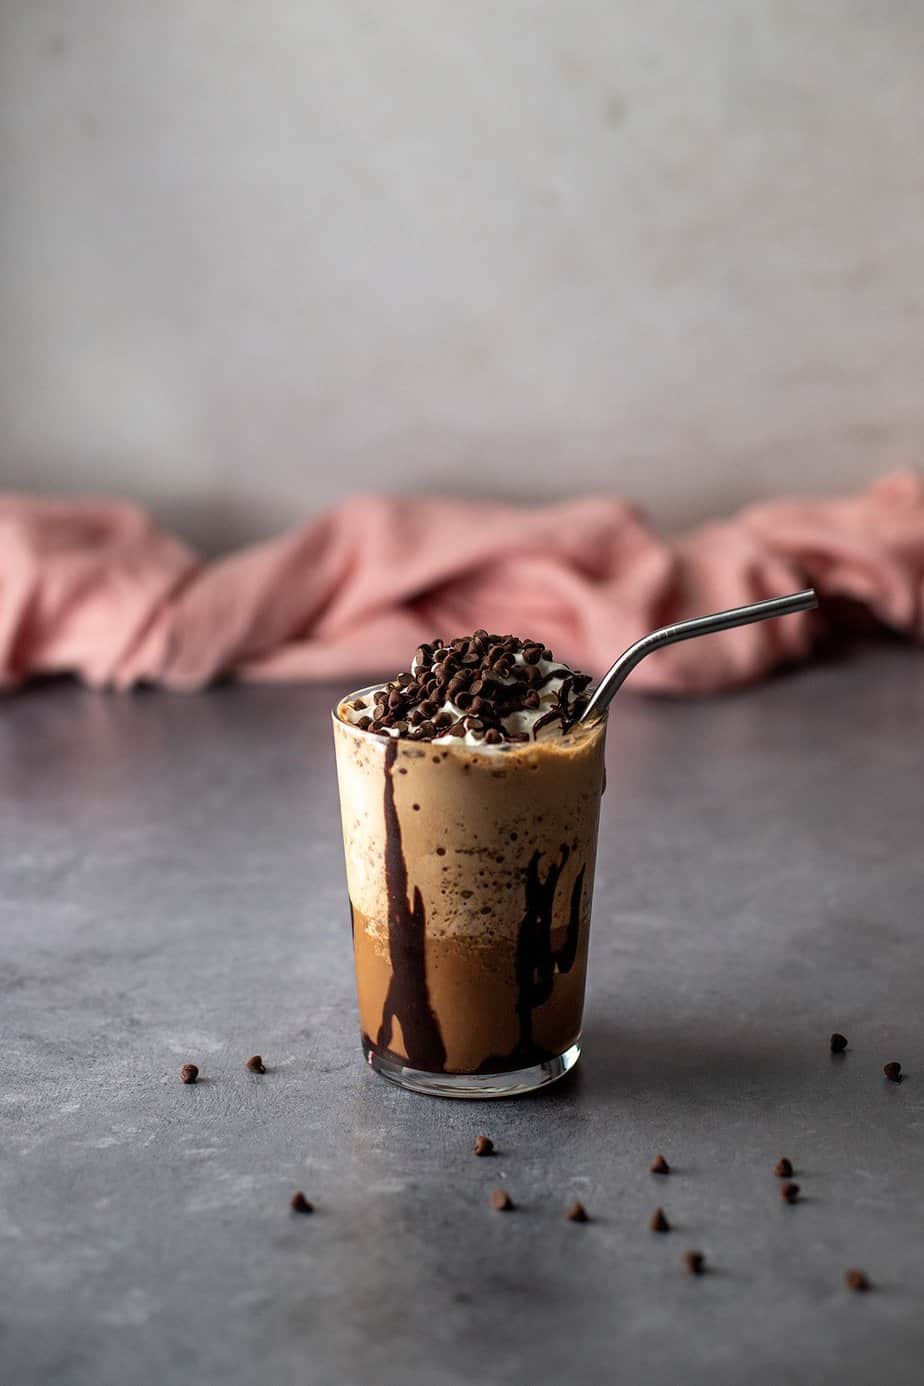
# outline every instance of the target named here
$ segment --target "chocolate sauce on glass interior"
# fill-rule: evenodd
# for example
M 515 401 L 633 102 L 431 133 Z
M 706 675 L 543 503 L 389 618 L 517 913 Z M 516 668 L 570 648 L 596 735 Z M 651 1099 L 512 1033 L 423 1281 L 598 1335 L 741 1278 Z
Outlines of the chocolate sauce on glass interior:
M 400 1022 L 405 1048 L 406 1061 L 413 1067 L 426 1071 L 444 1072 L 446 1056 L 439 1025 L 430 1003 L 426 969 L 426 922 L 423 900 L 419 888 L 415 887 L 411 907 L 408 902 L 408 874 L 403 852 L 400 823 L 395 806 L 393 771 L 397 750 L 397 741 L 393 740 L 386 746 L 384 772 L 385 861 L 389 953 L 392 971 L 375 1046 L 378 1053 L 388 1054 L 394 1018 Z

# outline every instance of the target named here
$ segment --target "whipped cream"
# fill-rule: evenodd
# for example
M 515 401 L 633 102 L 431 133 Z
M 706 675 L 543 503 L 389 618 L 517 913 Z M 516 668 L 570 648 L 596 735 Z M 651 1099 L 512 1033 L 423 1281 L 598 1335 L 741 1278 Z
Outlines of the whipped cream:
M 539 707 L 519 709 L 502 719 L 502 725 L 508 733 L 526 733 L 531 740 L 535 739 L 534 729 L 537 722 L 556 706 L 558 693 L 565 679 L 573 675 L 573 671 L 561 662 L 540 660 L 536 666 L 543 681 L 552 674 L 537 690 L 539 697 Z M 452 736 L 444 733 L 434 738 L 434 742 L 442 743 L 458 740 L 467 745 L 483 745 L 483 734 L 466 730 L 464 737 Z M 442 707 L 456 718 L 465 716 L 450 699 Z M 514 665 L 522 667 L 526 662 L 520 652 L 513 657 Z M 511 678 L 498 678 L 497 682 L 502 685 L 508 685 L 515 681 Z M 550 723 L 549 728 L 550 734 L 561 730 Z M 411 667 L 413 673 L 417 673 L 415 657 Z
M 574 677 L 575 671 L 561 661 L 540 659 L 534 666 L 538 670 L 539 682 L 536 687 L 539 699 L 538 708 L 523 708 L 509 714 L 500 721 L 507 733 L 524 734 L 534 741 L 536 724 L 557 706 L 559 692 L 566 678 Z M 516 743 L 505 742 L 498 745 L 485 744 L 483 732 L 468 730 L 461 736 L 444 732 L 430 739 L 427 744 L 447 744 L 451 742 L 493 750 Z M 343 721 L 355 724 L 370 713 L 375 692 L 387 686 L 384 682 L 364 691 L 363 700 L 367 706 L 354 709 L 350 704 L 357 699 L 347 700 L 340 705 L 339 713 Z M 449 699 L 441 703 L 439 711 L 450 714 L 455 722 L 466 717 L 468 713 Z M 377 734 L 397 737 L 402 734 L 394 727 L 383 726 Z M 527 663 L 521 651 L 511 657 L 514 667 L 522 667 Z M 560 725 L 550 721 L 547 725 L 548 735 L 560 734 Z M 416 676 L 422 669 L 415 655 L 409 671 Z M 493 675 L 498 684 L 509 685 L 514 682 L 513 677 L 503 678 Z

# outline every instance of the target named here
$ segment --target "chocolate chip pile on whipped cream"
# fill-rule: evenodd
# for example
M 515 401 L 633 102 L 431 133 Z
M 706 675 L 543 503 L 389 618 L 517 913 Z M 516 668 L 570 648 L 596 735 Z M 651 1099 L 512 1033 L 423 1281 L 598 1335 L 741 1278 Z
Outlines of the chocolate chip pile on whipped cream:
M 411 740 L 443 742 L 460 737 L 464 743 L 492 745 L 535 740 L 542 729 L 555 724 L 562 733 L 569 729 L 588 702 L 583 693 L 592 679 L 554 660 L 553 653 L 540 642 L 478 630 L 472 636 L 423 644 L 418 648 L 410 669 L 375 691 L 369 699 L 354 699 L 342 706 L 341 715 L 362 729 Z

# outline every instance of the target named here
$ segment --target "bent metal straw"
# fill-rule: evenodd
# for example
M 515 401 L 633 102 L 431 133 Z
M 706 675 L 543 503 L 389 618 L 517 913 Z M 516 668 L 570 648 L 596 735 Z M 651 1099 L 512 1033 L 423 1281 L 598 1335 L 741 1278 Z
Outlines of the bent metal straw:
M 620 655 L 596 687 L 587 706 L 577 720 L 581 723 L 593 721 L 604 713 L 612 698 L 635 667 L 649 654 L 671 644 L 740 626 L 816 608 L 819 602 L 815 591 L 810 588 L 796 593 L 751 604 L 665 626 L 641 638 Z

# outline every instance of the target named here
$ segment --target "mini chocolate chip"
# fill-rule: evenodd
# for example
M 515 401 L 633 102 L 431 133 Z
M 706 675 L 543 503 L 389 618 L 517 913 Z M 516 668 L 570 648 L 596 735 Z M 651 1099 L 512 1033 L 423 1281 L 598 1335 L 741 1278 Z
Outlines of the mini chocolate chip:
M 830 1038 L 830 1047 L 832 1053 L 842 1053 L 848 1047 L 848 1039 L 842 1034 L 834 1031 Z
M 849 1268 L 844 1273 L 844 1281 L 847 1288 L 855 1292 L 866 1292 L 870 1287 L 870 1283 L 865 1273 L 860 1268 Z
M 689 1250 L 684 1253 L 683 1260 L 687 1269 L 691 1274 L 698 1275 L 704 1274 L 705 1266 L 705 1256 L 699 1251 L 693 1250 Z
M 434 727 L 440 730 L 444 730 L 451 726 L 454 720 L 453 716 L 450 712 L 443 710 L 438 713 L 433 719 Z
M 180 1076 L 183 1083 L 189 1085 L 196 1083 L 199 1075 L 199 1070 L 196 1064 L 186 1063 L 180 1068 Z
M 554 662 L 554 657 L 552 651 L 548 647 L 544 647 L 542 651 L 542 659 L 547 662 Z
M 889 1080 L 897 1083 L 902 1081 L 902 1073 L 900 1061 L 891 1061 L 883 1064 L 883 1071 L 885 1075 Z
M 657 1154 L 650 1167 L 650 1172 L 654 1174 L 665 1175 L 670 1174 L 670 1167 L 663 1154 Z
M 665 1233 L 671 1230 L 669 1222 L 662 1208 L 656 1208 L 649 1221 L 649 1226 L 652 1231 L 660 1233 Z
M 474 1155 L 481 1157 L 489 1156 L 494 1154 L 494 1144 L 490 1137 L 482 1135 L 477 1137 L 474 1146 Z
M 498 1211 L 508 1211 L 513 1210 L 514 1204 L 506 1189 L 498 1188 L 491 1192 L 490 1197 L 490 1202 L 493 1208 Z
M 422 714 L 418 708 L 412 708 L 407 715 L 407 719 L 409 726 L 414 727 L 418 726 L 424 719 Z
M 305 1194 L 301 1191 L 297 1191 L 292 1196 L 290 1200 L 290 1207 L 294 1212 L 302 1214 L 311 1214 L 314 1210 L 313 1205 L 306 1199 Z
M 439 704 L 431 699 L 427 699 L 419 704 L 419 709 L 426 719 L 432 719 L 439 711 Z
M 362 699 L 357 698 L 348 704 L 351 709 L 355 711 L 361 711 L 365 709 L 367 705 L 365 701 Z
M 404 705 L 405 700 L 401 692 L 394 690 L 388 694 L 388 706 L 390 710 L 395 710 Z
M 427 666 L 431 663 L 432 657 L 432 650 L 429 645 L 424 644 L 417 648 L 415 655 L 415 661 L 418 666 Z
M 538 709 L 541 705 L 541 701 L 539 693 L 535 690 L 531 690 L 524 696 L 524 707 L 533 710 Z
M 370 716 L 366 715 L 357 720 L 355 724 L 360 730 L 367 730 L 373 725 L 373 720 Z
M 422 739 L 432 739 L 436 734 L 437 730 L 432 720 L 428 719 L 421 723 L 417 729 Z
M 245 1066 L 249 1070 L 254 1073 L 261 1074 L 266 1074 L 266 1068 L 260 1055 L 254 1055 L 247 1059 Z
M 489 728 L 486 732 L 484 738 L 485 744 L 498 744 L 502 742 L 504 738 L 500 732 L 494 728 Z
M 795 1183 L 787 1182 L 782 1185 L 780 1189 L 780 1194 L 783 1200 L 789 1204 L 793 1204 L 797 1202 L 800 1194 L 800 1186 Z
M 462 690 L 460 690 L 452 696 L 452 700 L 461 712 L 467 711 L 471 708 L 474 700 L 472 693 Z
M 565 1215 L 566 1219 L 573 1222 L 585 1223 L 589 1221 L 589 1216 L 584 1206 L 579 1200 L 575 1200 L 567 1209 Z
M 535 665 L 541 660 L 543 652 L 542 646 L 537 644 L 524 645 L 522 652 L 523 661 L 528 665 Z
M 794 1171 L 791 1161 L 786 1157 L 781 1157 L 775 1166 L 773 1172 L 777 1177 L 787 1179 L 791 1177 Z

